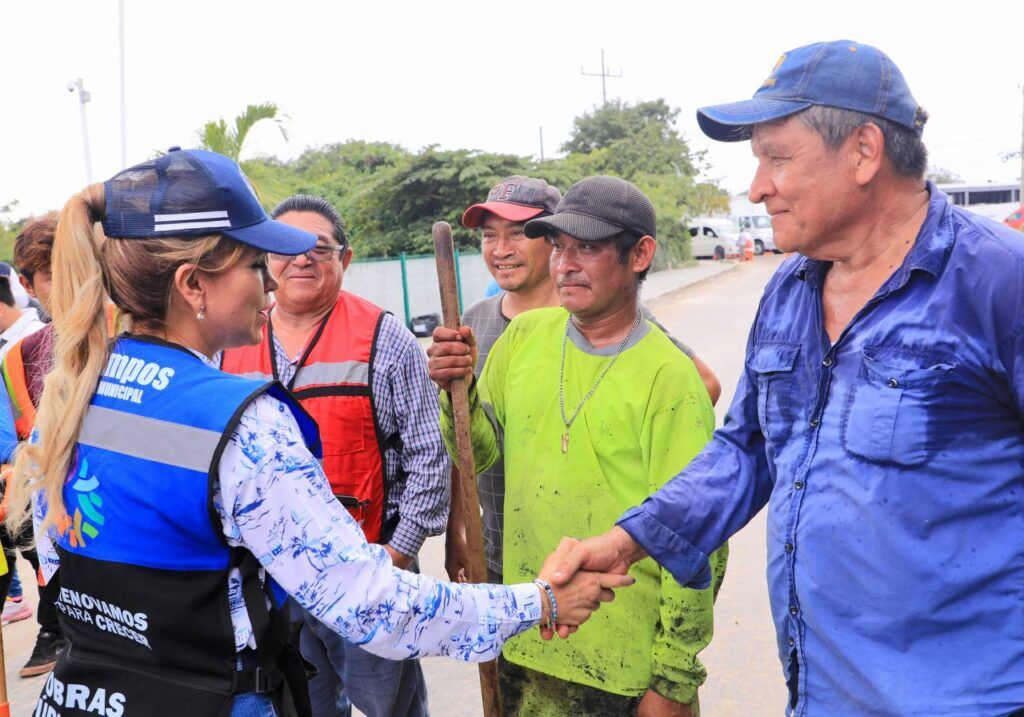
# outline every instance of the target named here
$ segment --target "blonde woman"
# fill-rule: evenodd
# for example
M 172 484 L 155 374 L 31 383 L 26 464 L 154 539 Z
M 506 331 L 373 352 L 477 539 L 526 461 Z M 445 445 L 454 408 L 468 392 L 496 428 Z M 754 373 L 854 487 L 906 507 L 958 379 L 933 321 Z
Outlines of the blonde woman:
M 280 386 L 222 374 L 212 361 L 222 349 L 258 342 L 275 282 L 267 270 L 265 253 L 298 254 L 313 248 L 315 236 L 268 219 L 236 163 L 211 152 L 173 150 L 159 159 L 133 167 L 72 197 L 63 208 L 54 245 L 51 304 L 57 333 L 54 369 L 47 378 L 37 421 L 38 442 L 22 451 L 16 460 L 10 506 L 28 505 L 28 494 L 36 493 L 36 520 L 43 571 L 61 568 L 60 619 L 70 643 L 44 687 L 37 714 L 131 716 L 308 714 L 304 669 L 279 606 L 288 592 L 318 619 L 377 654 L 397 659 L 433 654 L 474 661 L 494 658 L 507 638 L 540 623 L 578 624 L 630 578 L 590 574 L 557 591 L 543 580 L 514 586 L 454 585 L 396 570 L 383 547 L 367 545 L 357 525 L 334 499 L 314 454 L 320 449 L 314 424 Z M 109 345 L 103 308 L 105 291 L 134 328 Z M 24 509 L 9 516 L 12 526 L 27 520 Z

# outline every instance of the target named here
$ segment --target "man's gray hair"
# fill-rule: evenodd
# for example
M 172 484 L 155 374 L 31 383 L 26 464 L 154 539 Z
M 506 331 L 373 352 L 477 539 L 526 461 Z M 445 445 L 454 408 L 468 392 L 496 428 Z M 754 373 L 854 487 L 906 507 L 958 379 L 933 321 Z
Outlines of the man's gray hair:
M 878 116 L 851 110 L 819 105 L 815 105 L 795 115 L 806 126 L 820 135 L 825 146 L 831 151 L 837 150 L 855 130 L 867 124 L 874 124 L 881 130 L 884 140 L 884 151 L 898 173 L 912 178 L 923 178 L 928 166 L 927 150 L 919 135 L 912 130 Z M 927 113 L 919 109 L 922 122 L 927 119 Z

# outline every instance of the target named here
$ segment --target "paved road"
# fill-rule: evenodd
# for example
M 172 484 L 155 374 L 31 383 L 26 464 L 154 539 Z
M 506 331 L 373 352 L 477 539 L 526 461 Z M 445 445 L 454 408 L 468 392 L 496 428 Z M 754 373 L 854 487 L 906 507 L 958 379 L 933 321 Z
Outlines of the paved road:
M 39 628 L 34 613 L 32 618 L 14 623 L 2 628 L 6 675 L 11 714 L 19 717 L 31 714 L 38 696 L 45 681 L 45 677 L 19 678 L 18 673 L 31 654 Z M 20 557 L 17 561 L 17 566 L 24 588 L 25 598 L 35 607 L 37 600 L 37 592 L 34 586 L 35 578 L 30 565 Z
M 775 651 L 765 583 L 764 519 L 759 515 L 731 541 L 730 565 L 716 609 L 716 637 L 702 656 L 710 677 L 701 692 L 703 717 L 745 717 L 783 713 L 785 692 Z M 781 258 L 767 256 L 716 275 L 698 284 L 648 301 L 662 322 L 674 333 L 692 345 L 698 353 L 718 374 L 725 389 L 716 411 L 721 421 L 742 365 L 745 339 L 762 290 Z M 432 714 L 441 717 L 477 717 L 481 711 L 476 667 L 441 659 L 424 660 Z M 19 679 L 16 674 L 33 647 L 36 627 L 33 620 L 14 624 L 3 631 L 13 715 L 29 715 L 44 678 Z M 443 577 L 443 537 L 428 540 L 421 555 L 424 572 Z M 713 274 L 710 267 L 700 273 Z
M 708 671 L 708 679 L 700 692 L 703 717 L 751 717 L 757 715 L 783 715 L 786 692 L 776 649 L 768 601 L 765 574 L 765 520 L 763 511 L 731 540 L 728 571 L 716 605 L 716 635 L 701 657 Z M 692 289 L 665 296 L 650 304 L 667 327 L 692 345 L 695 350 L 718 374 L 723 385 L 723 394 L 716 408 L 720 424 L 731 402 L 735 385 L 743 366 L 745 343 L 763 288 L 783 257 L 765 256 Z

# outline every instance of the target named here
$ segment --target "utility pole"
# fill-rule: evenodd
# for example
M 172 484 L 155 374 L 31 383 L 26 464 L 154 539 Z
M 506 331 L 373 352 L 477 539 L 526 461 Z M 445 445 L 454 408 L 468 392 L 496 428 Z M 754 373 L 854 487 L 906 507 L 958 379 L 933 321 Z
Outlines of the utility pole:
M 127 151 L 127 121 L 125 67 L 125 0 L 119 0 L 118 5 L 119 29 L 119 58 L 120 92 L 121 138 L 121 169 L 127 168 L 128 164 Z
M 605 64 L 605 54 L 603 48 L 601 50 L 601 73 L 588 73 L 581 66 L 581 75 L 586 76 L 590 76 L 601 77 L 602 85 L 602 100 L 603 106 L 607 106 L 606 81 L 607 78 L 622 78 L 622 73 L 621 69 L 616 75 L 607 71 Z
M 1021 162 L 1020 177 L 1019 195 L 1018 199 L 1022 208 L 1024 208 L 1024 85 L 1019 85 L 1022 95 L 1022 113 L 1021 117 L 1022 125 L 1021 146 L 1019 150 L 1010 152 L 1002 153 L 1002 161 L 1006 162 L 1018 156 Z
M 1020 189 L 1020 193 L 1019 198 L 1021 206 L 1024 207 L 1024 85 L 1020 85 L 1020 89 L 1022 94 L 1022 132 L 1020 156 L 1021 162 Z
M 543 126 L 539 127 L 540 151 L 540 161 L 544 163 L 544 154 L 543 131 Z
M 72 93 L 77 91 L 80 111 L 80 119 L 82 134 L 87 184 L 93 184 L 92 173 L 91 154 L 85 104 L 91 100 L 91 94 L 84 89 L 83 81 L 80 77 L 67 84 L 67 90 Z

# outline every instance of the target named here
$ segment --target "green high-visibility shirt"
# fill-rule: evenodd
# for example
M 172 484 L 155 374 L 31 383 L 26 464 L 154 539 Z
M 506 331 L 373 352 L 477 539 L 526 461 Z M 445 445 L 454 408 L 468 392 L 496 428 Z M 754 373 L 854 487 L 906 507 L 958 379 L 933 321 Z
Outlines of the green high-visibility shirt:
M 644 320 L 571 425 L 566 453 L 562 450 L 565 427 L 559 407 L 561 349 L 569 315 L 563 308 L 530 310 L 516 318 L 492 348 L 479 381 L 471 391 L 473 442 L 478 470 L 500 458 L 495 431 L 503 431 L 506 490 L 504 512 L 504 579 L 508 584 L 532 580 L 563 536 L 586 537 L 607 531 L 627 508 L 637 505 L 688 464 L 712 436 L 714 416 L 709 397 L 692 362 L 658 329 Z M 648 558 L 630 569 L 636 585 L 617 591 L 616 600 L 600 609 L 571 639 L 544 642 L 534 630 L 511 639 L 502 651 L 507 660 L 539 672 L 622 695 L 639 695 L 650 688 L 677 702 L 690 702 L 707 675 L 697 656 L 712 638 L 713 603 L 725 569 L 727 547 L 712 555 L 713 586 L 701 591 L 684 588 Z M 620 347 L 594 349 L 571 324 L 564 369 L 565 410 L 569 417 Z M 455 455 L 450 400 L 443 402 L 442 428 L 450 451 Z

